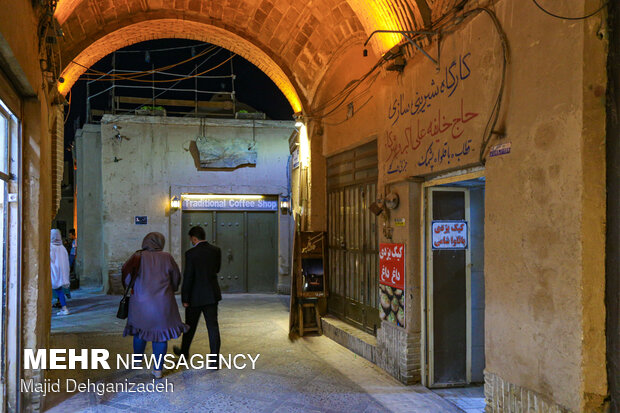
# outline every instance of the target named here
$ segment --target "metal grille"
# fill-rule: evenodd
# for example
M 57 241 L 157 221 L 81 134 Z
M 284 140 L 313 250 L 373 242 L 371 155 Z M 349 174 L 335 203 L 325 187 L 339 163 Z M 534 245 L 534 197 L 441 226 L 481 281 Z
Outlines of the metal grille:
M 373 333 L 375 332 L 379 321 L 377 308 L 378 254 L 377 219 L 367 208 L 376 200 L 377 174 L 377 152 L 376 141 L 328 159 L 328 226 L 329 282 L 330 294 L 328 302 L 329 312 L 358 327 Z

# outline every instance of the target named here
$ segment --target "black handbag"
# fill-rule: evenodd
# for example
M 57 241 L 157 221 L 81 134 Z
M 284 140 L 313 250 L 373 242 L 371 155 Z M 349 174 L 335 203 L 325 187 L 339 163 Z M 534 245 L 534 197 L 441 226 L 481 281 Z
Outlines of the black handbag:
M 129 306 L 129 302 L 131 294 L 131 290 L 133 286 L 138 275 L 141 263 L 141 255 L 140 257 L 140 264 L 136 273 L 131 279 L 130 283 L 125 289 L 124 293 L 119 305 L 116 317 L 120 319 L 126 319 L 128 316 Z

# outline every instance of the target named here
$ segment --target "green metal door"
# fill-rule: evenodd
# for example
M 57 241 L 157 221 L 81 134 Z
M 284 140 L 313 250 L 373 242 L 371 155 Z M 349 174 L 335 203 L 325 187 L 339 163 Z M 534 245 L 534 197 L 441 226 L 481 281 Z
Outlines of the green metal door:
M 277 270 L 277 213 L 267 212 L 252 212 L 247 214 L 247 238 L 248 242 L 247 247 L 248 255 L 248 292 L 255 293 L 272 293 L 276 290 Z
M 244 241 L 245 237 L 244 212 L 216 212 L 215 215 L 216 228 L 215 243 L 221 249 L 222 259 L 221 267 L 219 275 L 219 282 L 222 292 L 230 293 L 247 291 L 246 276 L 246 246 Z

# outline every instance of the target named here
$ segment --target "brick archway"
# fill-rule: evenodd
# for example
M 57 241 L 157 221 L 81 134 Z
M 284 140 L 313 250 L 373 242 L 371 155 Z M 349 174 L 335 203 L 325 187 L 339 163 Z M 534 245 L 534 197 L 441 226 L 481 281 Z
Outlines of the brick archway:
M 102 50 L 113 51 L 105 42 L 109 42 L 119 48 L 139 41 L 165 37 L 178 37 L 208 41 L 234 51 L 263 69 L 282 90 L 295 110 L 313 101 L 321 80 L 336 56 L 352 44 L 361 45 L 371 32 L 378 29 L 413 30 L 425 27 L 460 0 L 252 0 L 225 1 L 220 0 L 58 0 L 55 15 L 66 37 L 61 45 L 63 62 L 77 61 L 87 66 L 93 63 L 96 56 L 103 57 Z M 373 38 L 370 47 L 377 57 L 404 38 L 396 34 L 377 34 Z M 65 94 L 81 70 L 69 64 L 65 71 L 66 83 L 59 88 Z
M 66 94 L 81 75 L 86 71 L 85 67 L 89 67 L 105 56 L 119 49 L 139 42 L 161 38 L 182 38 L 203 41 L 226 48 L 250 61 L 269 76 L 286 97 L 295 112 L 301 111 L 303 104 L 297 89 L 281 67 L 263 51 L 249 41 L 223 29 L 201 23 L 184 20 L 170 19 L 161 19 L 144 21 L 126 26 L 102 37 L 88 46 L 69 62 L 62 74 L 66 82 L 59 84 L 59 90 L 62 94 Z

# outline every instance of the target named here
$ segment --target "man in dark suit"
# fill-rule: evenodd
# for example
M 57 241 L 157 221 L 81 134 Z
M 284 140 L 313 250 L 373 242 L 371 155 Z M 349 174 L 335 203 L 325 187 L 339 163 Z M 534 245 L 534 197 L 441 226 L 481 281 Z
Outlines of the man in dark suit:
M 183 354 L 188 359 L 190 346 L 196 330 L 200 315 L 204 315 L 208 331 L 210 347 L 210 354 L 219 354 L 221 341 L 217 316 L 218 302 L 222 299 L 221 292 L 217 279 L 217 274 L 220 270 L 221 260 L 221 249 L 205 241 L 206 236 L 204 229 L 199 226 L 191 227 L 188 234 L 193 246 L 185 254 L 185 267 L 183 275 L 182 292 L 182 302 L 185 309 L 185 323 L 191 328 L 183 334 L 181 347 L 175 346 L 173 349 L 175 354 L 179 356 Z

